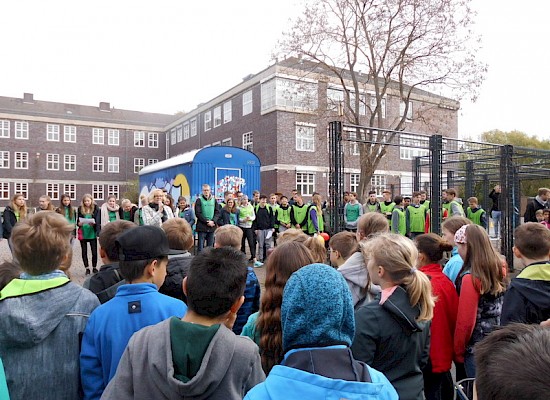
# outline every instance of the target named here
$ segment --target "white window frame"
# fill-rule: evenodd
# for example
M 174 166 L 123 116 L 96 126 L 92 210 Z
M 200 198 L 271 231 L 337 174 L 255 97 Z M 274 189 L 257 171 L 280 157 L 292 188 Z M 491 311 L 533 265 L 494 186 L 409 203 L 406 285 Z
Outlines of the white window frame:
M 232 101 L 230 100 L 223 104 L 223 122 L 224 124 L 232 121 Z
M 374 93 L 371 93 L 370 96 L 370 110 L 373 114 L 376 108 L 376 97 Z M 381 104 L 382 118 L 385 119 L 386 117 L 386 98 L 383 97 L 381 100 Z
M 358 155 L 360 154 L 359 149 L 359 143 L 352 141 L 347 142 L 349 143 L 350 155 Z M 357 133 L 356 129 L 352 128 L 350 128 L 348 132 L 349 138 L 349 139 L 356 140 L 357 138 Z
M 29 161 L 29 159 L 28 152 L 15 152 L 14 155 L 14 168 L 17 169 L 28 169 Z
M 67 171 L 72 171 L 72 172 L 76 171 L 76 155 L 64 155 L 64 170 Z
M 315 191 L 315 173 L 309 172 L 296 172 L 296 184 L 295 186 L 300 194 L 307 196 L 312 196 Z
M 69 195 L 70 199 L 72 200 L 76 200 L 76 184 L 64 184 L 63 187 L 63 193 Z
M 134 147 L 145 147 L 145 132 L 143 131 L 134 131 Z
M 327 111 L 331 111 L 338 112 L 342 107 L 342 112 L 345 105 L 345 98 L 344 91 L 342 87 L 337 88 L 335 87 L 328 87 L 327 90 Z
M 400 159 L 405 160 L 412 160 L 417 157 L 421 157 L 428 156 L 430 153 L 428 148 L 429 144 L 429 138 L 423 139 L 411 135 L 403 134 L 399 134 L 399 139 Z
M 250 132 L 244 133 L 242 136 L 242 148 L 244 149 L 252 152 L 253 150 L 253 133 L 251 130 Z
M 380 174 L 373 174 L 371 178 L 370 185 L 371 183 L 371 190 L 372 190 L 376 191 L 376 195 L 378 196 L 382 196 L 382 192 L 386 189 L 387 183 L 386 175 Z
M 14 194 L 17 193 L 23 195 L 24 199 L 27 200 L 28 200 L 28 191 L 29 191 L 27 182 L 14 182 Z
M 261 112 L 270 112 L 274 107 L 285 110 L 292 111 L 312 112 L 318 108 L 318 87 L 317 82 L 310 79 L 295 79 L 288 77 L 277 76 L 261 83 L 261 91 L 262 101 Z
M 145 167 L 145 158 L 134 158 L 134 173 L 138 173 L 141 169 Z
M 244 116 L 249 114 L 253 112 L 253 93 L 252 89 L 243 93 L 242 98 L 242 115 Z
M 224 146 L 232 146 L 232 138 L 226 138 L 221 141 L 221 145 Z
M 148 165 L 151 165 L 159 162 L 159 160 L 157 159 L 148 159 Z
M 182 141 L 183 139 L 183 129 L 182 125 L 179 125 L 176 130 L 177 134 L 177 141 L 178 143 Z
M 183 125 L 183 140 L 185 140 L 189 139 L 190 135 L 190 127 L 189 122 L 185 122 Z
M 3 169 L 9 169 L 10 167 L 10 152 L 8 151 L 1 150 L 0 153 L 0 168 Z
M 413 117 L 413 101 L 411 100 L 409 100 L 409 106 L 407 112 L 406 121 L 412 121 Z M 399 116 L 402 118 L 404 114 L 405 108 L 405 103 L 402 99 L 400 102 Z
M 148 135 L 148 147 L 151 148 L 158 148 L 159 146 L 159 137 L 157 132 L 149 132 Z
M 315 152 L 315 138 L 316 124 L 296 123 L 295 131 L 295 135 L 296 151 L 307 152 Z
M 59 154 L 51 153 L 47 153 L 46 156 L 46 165 L 47 163 L 46 169 L 48 170 L 57 171 L 59 170 L 60 156 Z
M 357 193 L 358 191 L 360 180 L 360 174 L 358 173 L 351 173 L 350 176 L 350 192 L 353 192 Z
M 77 130 L 76 126 L 66 125 L 64 127 L 64 142 L 69 143 L 76 143 L 76 138 Z
M 120 142 L 120 133 L 118 129 L 108 129 L 108 145 L 113 146 L 119 146 Z
M 114 195 L 118 201 L 118 198 L 119 200 L 120 189 L 119 185 L 107 185 L 107 195 L 108 197 L 112 195 Z
M 29 123 L 26 121 L 15 121 L 15 139 L 21 139 L 28 140 L 29 138 Z
M 205 132 L 211 130 L 212 128 L 212 121 L 211 112 L 210 110 L 206 112 L 205 112 L 203 116 L 204 122 L 204 130 Z
M 221 141 L 217 141 L 213 143 L 212 142 L 212 146 L 221 146 Z
M 47 124 L 47 141 L 51 141 L 58 142 L 60 141 L 60 126 L 55 124 Z
M 221 105 L 217 106 L 216 106 L 213 111 L 213 127 L 215 128 L 221 126 L 222 122 L 222 112 Z
M 46 186 L 46 193 L 51 199 L 52 200 L 59 200 L 60 198 L 60 187 L 59 183 L 47 183 Z
M 119 157 L 108 157 L 108 173 L 119 173 L 120 171 L 120 161 Z
M 195 118 L 190 120 L 190 136 L 193 137 L 197 135 L 197 119 Z
M 0 182 L 0 199 L 3 200 L 9 200 L 10 198 L 9 182 Z
M 0 120 L 0 138 L 10 138 L 10 121 L 8 120 Z
M 176 130 L 174 127 L 170 132 L 170 143 L 171 145 L 175 145 L 176 143 Z
M 93 128 L 92 131 L 93 138 L 92 141 L 93 144 L 103 145 L 104 143 L 104 129 L 102 128 Z
M 92 172 L 96 172 L 103 173 L 104 171 L 104 157 L 102 156 L 93 156 L 92 163 Z
M 92 184 L 92 193 L 91 193 L 94 200 L 104 200 L 104 185 L 102 184 Z

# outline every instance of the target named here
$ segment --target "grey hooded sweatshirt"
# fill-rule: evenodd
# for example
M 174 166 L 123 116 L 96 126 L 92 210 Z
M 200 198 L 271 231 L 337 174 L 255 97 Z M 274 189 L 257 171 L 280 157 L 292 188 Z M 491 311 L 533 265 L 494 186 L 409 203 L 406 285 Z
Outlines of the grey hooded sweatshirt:
M 345 279 L 351 292 L 354 306 L 356 308 L 378 297 L 381 291 L 380 286 L 372 284 L 367 292 L 366 287 L 369 280 L 369 274 L 365 264 L 363 254 L 359 251 L 352 254 L 338 269 Z
M 242 399 L 251 388 L 265 379 L 257 346 L 247 337 L 237 336 L 225 326 L 221 325 L 209 344 L 199 369 L 195 376 L 185 383 L 174 377 L 175 369 L 173 364 L 170 331 L 170 318 L 155 325 L 144 328 L 133 335 L 119 363 L 115 377 L 109 383 L 101 398 L 117 400 L 134 399 L 182 399 L 197 400 L 201 399 L 222 400 Z
M 90 314 L 100 303 L 93 293 L 72 282 L 36 293 L 4 298 L 0 302 L 0 355 L 4 364 L 11 399 L 39 399 L 43 400 L 80 399 L 79 386 L 80 379 L 79 368 L 80 338 L 84 331 Z

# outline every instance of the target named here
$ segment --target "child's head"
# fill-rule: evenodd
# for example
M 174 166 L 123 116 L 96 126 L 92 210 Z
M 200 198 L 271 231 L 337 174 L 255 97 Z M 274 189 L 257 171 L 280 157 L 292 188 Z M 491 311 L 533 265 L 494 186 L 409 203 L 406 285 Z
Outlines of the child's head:
M 356 233 L 358 241 L 368 239 L 371 235 L 382 232 L 389 232 L 389 226 L 388 221 L 386 217 L 379 213 L 366 213 L 361 216 L 358 220 Z
M 120 271 L 128 283 L 147 282 L 153 283 L 160 288 L 164 282 L 166 275 L 166 268 L 168 261 L 168 255 L 182 254 L 184 251 L 171 249 L 165 232 L 159 227 L 147 225 L 130 228 L 118 235 L 115 242 L 119 252 L 119 259 Z
M 291 276 L 284 289 L 281 311 L 281 322 L 283 330 L 283 348 L 285 352 L 296 348 L 323 347 L 334 345 L 342 345 L 351 346 L 355 331 L 355 325 L 353 303 L 350 291 L 342 274 L 327 265 L 319 264 L 311 264 L 300 269 Z
M 357 239 L 355 234 L 351 232 L 340 232 L 332 236 L 329 241 L 330 255 L 330 261 L 333 266 L 339 266 L 343 264 L 352 254 L 359 250 Z
M 120 205 L 125 212 L 130 212 L 132 208 L 133 204 L 132 203 L 129 199 L 125 198 L 121 200 Z
M 232 247 L 236 249 L 240 249 L 243 235 L 243 231 L 236 226 L 230 224 L 226 224 L 218 228 L 215 232 L 215 240 L 214 247 L 218 248 L 221 247 L 228 246 Z
M 278 199 L 277 195 L 275 194 L 270 194 L 269 199 L 270 204 L 275 205 L 277 203 Z
M 540 210 L 536 210 L 535 215 L 538 223 L 544 221 L 544 213 L 542 209 L 538 209 Z
M 68 256 L 71 246 L 71 234 L 74 229 L 61 214 L 55 213 L 46 213 L 42 212 L 33 215 L 28 218 L 19 221 L 13 229 L 11 237 L 14 258 L 18 260 L 21 269 L 31 275 L 39 275 L 50 272 L 60 267 Z
M 286 242 L 293 241 L 297 241 L 301 243 L 303 243 L 310 237 L 304 233 L 301 229 L 293 228 L 291 228 L 286 230 L 280 234 L 279 235 L 277 239 L 277 243 L 278 245 Z
M 477 197 L 471 197 L 467 200 L 470 208 L 477 208 L 479 203 Z
M 198 315 L 211 319 L 217 319 L 224 316 L 230 311 L 236 313 L 244 300 L 243 295 L 246 283 L 247 273 L 246 258 L 244 254 L 238 250 L 230 247 L 212 248 L 208 247 L 193 258 L 189 272 L 184 281 L 184 290 L 187 296 L 188 308 Z
M 14 279 L 19 278 L 21 271 L 19 267 L 12 262 L 6 261 L 0 264 L 0 291 L 9 283 Z
M 194 242 L 193 234 L 192 229 L 188 222 L 182 218 L 171 218 L 166 221 L 162 224 L 162 228 L 166 234 L 168 241 L 170 249 L 181 250 L 187 251 L 193 246 Z
M 248 196 L 246 195 L 242 195 L 241 199 L 240 200 L 240 205 L 242 206 L 246 206 L 244 207 L 248 206 L 249 202 Z
M 395 196 L 393 200 L 396 206 L 401 206 L 403 202 L 403 197 L 399 195 Z
M 107 203 L 110 208 L 115 207 L 117 204 L 117 200 L 116 196 L 112 195 L 109 195 L 107 199 Z
M 99 238 L 100 250 L 101 259 L 105 258 L 107 262 L 115 262 L 119 260 L 119 251 L 115 242 L 118 235 L 127 230 L 136 227 L 134 223 L 124 220 L 117 220 L 108 224 L 101 230 L 101 234 Z
M 382 193 L 384 201 L 390 201 L 391 199 L 391 192 L 387 189 L 382 192 Z
M 412 203 L 415 204 L 419 204 L 421 199 L 421 195 L 419 191 L 414 191 L 412 195 Z
M 550 229 L 541 224 L 532 222 L 527 222 L 516 228 L 514 232 L 514 254 L 519 258 L 526 258 L 532 260 L 542 260 L 546 261 L 549 259 L 550 251 Z
M 449 201 L 453 201 L 457 194 L 456 190 L 452 188 L 450 188 L 445 190 L 446 194 L 446 199 Z
M 178 199 L 178 207 L 181 209 L 185 209 L 185 208 L 187 205 L 187 200 L 185 196 L 179 196 Z
M 427 198 L 427 192 L 424 190 L 422 190 L 420 191 L 421 201 L 425 201 Z
M 418 265 L 421 266 L 429 264 L 433 264 L 439 262 L 443 257 L 444 252 L 452 250 L 453 246 L 450 244 L 443 238 L 433 233 L 418 235 L 414 240 L 419 253 Z
M 357 193 L 355 192 L 351 192 L 348 194 L 348 198 L 350 202 L 355 201 L 357 198 Z
M 288 200 L 287 196 L 282 195 L 280 198 L 281 205 L 285 207 L 288 205 Z
M 261 207 L 265 207 L 267 203 L 267 199 L 268 199 L 266 195 L 262 194 L 263 195 L 259 195 L 259 204 Z
M 455 244 L 454 238 L 456 233 L 462 226 L 471 224 L 471 220 L 467 218 L 460 216 L 452 216 L 444 221 L 441 226 L 442 230 L 442 234 L 445 239 L 449 243 L 454 246 Z
M 24 210 L 26 211 L 26 203 L 24 195 L 20 193 L 17 193 L 13 195 L 12 200 L 10 205 L 13 210 L 17 211 Z
M 66 194 L 62 194 L 60 198 L 60 206 L 63 207 L 63 206 L 67 207 L 71 205 L 71 199 L 70 195 Z
M 81 201 L 81 206 L 86 209 L 93 208 L 93 204 L 94 204 L 92 196 L 89 194 L 84 194 Z
M 550 381 L 548 377 L 550 373 L 550 329 L 539 325 L 511 324 L 494 331 L 475 346 L 476 379 L 475 384 L 478 399 L 484 400 L 489 399 L 499 400 L 520 399 L 542 400 L 547 399 L 550 388 Z M 511 359 L 515 363 L 511 374 L 510 367 Z
M 544 209 L 543 212 L 543 220 L 547 222 L 550 222 L 550 209 Z
M 319 238 L 313 237 L 308 237 L 304 242 L 304 244 L 310 251 L 313 257 L 314 262 L 321 263 L 326 263 L 327 256 L 327 252 L 323 242 L 318 239 Z
M 408 207 L 411 203 L 411 197 L 407 196 L 406 195 L 403 199 L 403 203 L 404 207 Z
M 46 195 L 43 195 L 39 197 L 39 208 L 42 210 L 50 210 L 50 211 L 54 209 L 52 203 L 51 205 L 51 200 L 50 196 Z
M 431 285 L 427 276 L 416 268 L 418 255 L 418 251 L 412 241 L 401 235 L 390 233 L 383 233 L 361 244 L 363 254 L 370 278 L 374 284 L 390 283 L 394 285 L 405 285 L 412 306 L 420 305 L 419 321 L 432 320 L 434 304 Z
M 232 198 L 228 198 L 226 201 L 225 206 L 225 210 L 231 213 L 236 213 L 237 209 L 237 207 L 236 200 Z
M 373 203 L 377 200 L 376 191 L 371 190 L 371 191 L 368 192 L 368 198 L 371 203 Z

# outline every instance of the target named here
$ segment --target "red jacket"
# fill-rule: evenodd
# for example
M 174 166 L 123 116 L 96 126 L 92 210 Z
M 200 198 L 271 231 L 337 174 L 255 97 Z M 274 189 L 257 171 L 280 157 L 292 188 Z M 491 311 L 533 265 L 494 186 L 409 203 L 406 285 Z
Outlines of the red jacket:
M 432 365 L 432 372 L 437 373 L 445 372 L 450 370 L 453 357 L 453 337 L 455 330 L 458 308 L 458 296 L 455 287 L 448 277 L 443 274 L 441 265 L 437 264 L 431 264 L 420 267 L 420 271 L 424 272 L 430 278 L 433 294 L 436 298 L 433 320 L 431 324 L 430 357 Z

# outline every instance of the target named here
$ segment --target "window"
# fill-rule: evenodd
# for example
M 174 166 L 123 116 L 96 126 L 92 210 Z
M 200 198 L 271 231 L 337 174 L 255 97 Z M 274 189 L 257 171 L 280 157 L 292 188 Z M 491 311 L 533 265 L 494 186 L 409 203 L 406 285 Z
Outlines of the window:
M 117 201 L 119 198 L 119 185 L 109 185 L 106 187 L 108 187 L 107 191 L 108 191 L 107 195 L 110 196 L 112 195 L 116 197 Z
M 351 129 L 350 131 L 349 129 L 349 139 L 353 140 L 349 142 L 350 150 L 350 154 L 353 155 L 359 155 L 359 143 L 352 141 L 357 139 L 357 133 L 355 129 Z
M 76 200 L 76 185 L 74 184 L 64 184 L 64 194 L 70 195 L 69 196 L 71 200 Z
M 7 182 L 0 182 L 0 199 L 5 200 L 9 200 L 10 198 L 9 187 L 9 183 Z
M 76 127 L 74 126 L 64 126 L 64 142 L 72 143 L 76 143 Z
M 189 123 L 187 121 L 183 126 L 183 139 L 185 140 L 189 139 L 190 135 Z
M 29 131 L 29 129 L 28 122 L 24 121 L 16 121 L 15 124 L 15 138 L 18 139 L 28 139 Z
M 47 170 L 59 170 L 59 154 L 47 154 Z
M 365 94 L 361 94 L 359 97 L 359 115 L 366 115 L 366 98 Z M 352 91 L 350 94 L 350 105 L 351 109 L 355 109 L 356 94 Z
M 119 157 L 108 157 L 108 172 L 111 173 L 119 173 Z
M 28 152 L 15 152 L 15 169 L 28 169 Z
M 306 173 L 296 172 L 296 187 L 299 193 L 303 195 L 312 195 L 315 190 L 315 173 Z
M 327 88 L 327 110 L 330 111 L 338 112 L 340 107 L 344 107 L 344 91 L 341 89 L 331 88 Z
M 384 175 L 376 175 L 376 174 L 371 177 L 371 184 L 372 190 L 376 191 L 377 196 L 382 196 L 382 192 L 386 189 L 386 176 Z
M 47 124 L 47 141 L 54 141 L 59 142 L 60 138 L 60 132 L 59 125 Z
M 190 133 L 191 137 L 196 136 L 197 134 L 197 121 L 196 119 L 192 119 L 190 122 Z
M 276 106 L 293 110 L 300 110 L 307 111 L 317 109 L 317 85 L 316 83 L 276 77 L 266 82 L 262 83 L 261 90 L 262 101 L 261 106 L 263 112 Z
M 10 151 L 0 151 L 0 168 L 5 169 L 9 168 Z
M 17 193 L 22 194 L 26 201 L 27 199 L 28 201 L 28 183 L 24 182 L 15 182 L 15 192 L 13 193 Z
M 300 124 L 296 123 L 296 151 L 305 151 L 312 152 L 316 149 L 314 147 L 315 129 L 315 125 L 305 124 Z
M 211 129 L 212 128 L 211 113 L 212 112 L 208 111 L 204 113 L 204 131 L 207 131 Z
M 158 133 L 153 132 L 149 132 L 148 135 L 148 147 L 151 148 L 158 148 Z M 179 139 L 178 141 L 180 141 Z
M 242 100 L 242 106 L 243 116 L 250 114 L 253 110 L 253 101 L 252 90 L 246 91 L 248 92 L 243 93 Z
M 406 160 L 411 160 L 417 157 L 429 156 L 429 139 L 416 136 L 408 135 L 404 134 L 400 134 L 399 138 L 400 150 L 400 158 Z
M 215 141 L 217 142 L 212 143 L 212 146 L 221 146 L 221 142 L 219 141 Z
M 145 147 L 145 132 L 141 131 L 134 131 L 134 147 Z
M 242 135 L 242 148 L 244 149 L 252 152 L 253 150 L 253 136 L 252 132 L 249 132 Z
M 232 146 L 232 140 L 231 138 L 227 138 L 227 139 L 222 140 L 221 145 L 224 146 Z
M 411 121 L 412 121 L 413 115 L 413 105 L 412 101 L 409 101 L 408 103 L 408 107 L 407 111 L 406 120 Z M 402 118 L 405 112 L 405 103 L 406 102 L 402 101 L 400 103 L 400 112 L 399 116 Z
M 370 110 L 371 112 L 375 112 L 376 110 L 377 101 L 376 100 L 376 96 L 373 94 L 371 94 L 370 97 Z M 381 106 L 382 118 L 386 119 L 386 100 L 387 99 L 383 98 L 381 100 Z
M 50 183 L 46 184 L 46 194 L 53 200 L 59 200 L 60 197 L 59 184 L 55 183 Z
M 93 128 L 93 144 L 98 144 L 103 145 L 104 143 L 104 129 L 102 128 Z
M 0 120 L 0 138 L 9 138 L 10 136 L 10 121 L 6 120 Z
M 119 130 L 115 129 L 108 129 L 108 145 L 115 146 L 119 146 Z
M 98 200 L 103 200 L 104 198 L 104 185 L 100 184 L 92 184 L 92 195 L 93 199 Z
M 145 165 L 145 159 L 143 158 L 134 158 L 134 173 L 138 173 Z
M 177 141 L 178 143 L 182 141 L 183 139 L 183 130 L 181 125 L 177 127 Z
M 67 171 L 76 171 L 76 155 L 64 155 L 64 170 Z
M 361 174 L 353 173 L 351 174 L 350 175 L 350 191 L 353 192 L 358 193 L 360 175 Z
M 214 108 L 213 114 L 214 124 L 214 128 L 220 126 L 221 124 L 222 119 L 221 118 L 221 106 L 218 106 Z
M 93 172 L 104 172 L 104 157 L 102 156 L 93 156 Z
M 228 101 L 223 104 L 223 123 L 227 123 L 232 121 L 232 102 L 230 101 Z
M 159 160 L 157 159 L 148 159 L 148 165 L 151 165 L 159 162 Z

